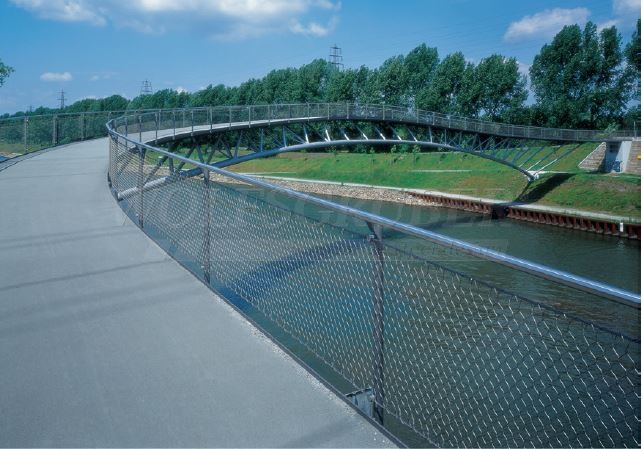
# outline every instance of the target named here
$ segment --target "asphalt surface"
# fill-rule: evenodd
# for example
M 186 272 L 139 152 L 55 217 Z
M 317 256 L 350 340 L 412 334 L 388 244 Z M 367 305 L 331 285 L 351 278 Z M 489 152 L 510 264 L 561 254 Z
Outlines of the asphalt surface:
M 0 447 L 201 447 L 205 446 L 282 447 L 392 447 L 390 441 L 304 370 L 151 241 L 124 214 L 108 191 L 106 178 L 108 150 L 106 138 L 71 145 L 24 160 L 0 171 Z

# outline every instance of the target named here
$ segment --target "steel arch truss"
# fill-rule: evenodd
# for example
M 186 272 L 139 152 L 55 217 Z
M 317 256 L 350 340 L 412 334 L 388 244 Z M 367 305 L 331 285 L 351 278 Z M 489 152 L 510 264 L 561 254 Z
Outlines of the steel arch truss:
M 177 134 L 174 140 L 166 144 L 172 152 L 187 147 L 182 153 L 186 156 L 221 168 L 247 161 L 286 152 L 358 145 L 375 146 L 387 146 L 398 145 L 411 146 L 412 151 L 431 150 L 460 152 L 470 154 L 497 162 L 519 171 L 531 181 L 550 166 L 571 153 L 581 144 L 568 144 L 564 146 L 557 142 L 541 141 L 529 141 L 508 137 L 491 136 L 473 132 L 457 131 L 423 125 L 413 125 L 377 122 L 341 121 L 330 121 L 260 124 L 254 126 L 232 129 L 214 130 L 182 136 Z M 183 169 L 182 167 L 170 167 L 170 173 Z

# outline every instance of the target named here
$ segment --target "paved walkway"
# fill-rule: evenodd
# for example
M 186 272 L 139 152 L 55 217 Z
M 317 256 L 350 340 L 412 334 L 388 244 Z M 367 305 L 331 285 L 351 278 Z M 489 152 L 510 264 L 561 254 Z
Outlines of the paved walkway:
M 325 446 L 344 447 L 391 446 L 391 442 L 312 377 L 160 249 L 127 219 L 107 190 L 107 141 L 102 139 L 72 145 L 28 158 L 0 172 L 0 446 L 132 447 L 205 446 Z

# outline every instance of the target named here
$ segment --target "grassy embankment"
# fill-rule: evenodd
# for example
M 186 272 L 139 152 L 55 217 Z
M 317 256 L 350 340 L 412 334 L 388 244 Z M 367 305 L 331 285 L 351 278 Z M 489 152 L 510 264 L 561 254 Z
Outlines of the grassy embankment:
M 577 166 L 597 145 L 583 144 L 565 158 L 546 168 L 553 173 L 542 174 L 538 180 L 530 184 L 522 174 L 506 166 L 471 155 L 455 153 L 392 154 L 388 153 L 360 154 L 343 152 L 331 153 L 288 153 L 273 157 L 251 161 L 231 167 L 235 171 L 256 173 L 274 176 L 424 189 L 503 200 L 518 200 L 531 203 L 615 214 L 640 218 L 640 177 L 631 175 L 614 175 L 582 172 Z

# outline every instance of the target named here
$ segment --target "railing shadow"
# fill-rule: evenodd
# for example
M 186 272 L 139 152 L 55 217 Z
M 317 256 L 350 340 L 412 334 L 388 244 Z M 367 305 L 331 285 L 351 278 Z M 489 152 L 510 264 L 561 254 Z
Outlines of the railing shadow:
M 573 173 L 556 173 L 550 175 L 542 182 L 535 187 L 530 189 L 530 184 L 527 184 L 523 190 L 514 201 L 518 203 L 534 203 L 542 199 L 549 193 L 558 188 L 563 184 L 575 176 Z

